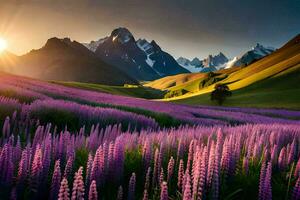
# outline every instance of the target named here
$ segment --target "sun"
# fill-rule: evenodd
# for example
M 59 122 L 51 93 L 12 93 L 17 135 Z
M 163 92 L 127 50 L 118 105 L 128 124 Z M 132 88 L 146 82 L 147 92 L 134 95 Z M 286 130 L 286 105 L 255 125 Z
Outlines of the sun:
M 7 47 L 7 43 L 5 39 L 1 38 L 0 39 L 0 52 L 3 52 Z

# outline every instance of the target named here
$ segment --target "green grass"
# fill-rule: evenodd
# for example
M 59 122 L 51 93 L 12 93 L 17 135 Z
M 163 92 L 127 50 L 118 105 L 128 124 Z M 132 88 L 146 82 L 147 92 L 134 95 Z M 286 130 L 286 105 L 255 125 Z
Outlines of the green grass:
M 160 90 L 147 87 L 139 86 L 135 85 L 123 86 L 114 86 L 95 84 L 90 83 L 72 82 L 66 82 L 52 81 L 52 83 L 60 84 L 66 86 L 89 90 L 101 92 L 118 95 L 135 97 L 139 98 L 152 99 L 156 99 L 163 98 L 165 92 L 164 92 Z
M 300 110 L 300 86 L 299 82 L 300 78 L 300 71 L 299 69 L 295 71 L 287 74 L 282 74 L 281 76 L 277 76 L 260 81 L 253 84 L 247 87 L 237 90 L 233 91 L 232 97 L 229 97 L 225 102 L 223 106 L 251 107 L 270 108 L 280 108 L 295 109 Z M 210 99 L 210 93 L 205 94 L 175 101 L 173 102 L 180 103 L 196 105 L 217 105 L 216 102 L 212 102 Z

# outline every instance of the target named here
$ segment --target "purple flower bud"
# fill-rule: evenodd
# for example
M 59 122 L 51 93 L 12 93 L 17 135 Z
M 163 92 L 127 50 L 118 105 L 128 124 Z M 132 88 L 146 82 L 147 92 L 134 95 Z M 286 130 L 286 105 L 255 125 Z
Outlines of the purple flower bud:
M 93 162 L 93 157 L 90 153 L 88 156 L 88 157 L 86 169 L 86 185 L 89 185 L 91 173 Z
M 173 157 L 171 157 L 168 164 L 167 180 L 169 183 L 171 181 L 174 171 L 174 167 L 175 161 Z
M 83 200 L 84 198 L 84 190 L 85 192 L 83 178 L 82 174 L 83 168 L 84 167 L 80 167 L 78 171 L 75 173 L 73 185 L 72 194 L 71 200 Z
M 136 177 L 135 173 L 132 173 L 132 175 L 129 182 L 128 191 L 128 200 L 134 200 L 135 198 L 135 191 Z
M 185 175 L 185 181 L 186 179 L 185 183 L 183 195 L 183 200 L 190 200 L 192 199 L 191 188 L 191 183 L 190 176 L 188 172 L 188 170 L 187 168 Z
M 89 200 L 98 200 L 98 196 L 96 182 L 94 179 L 91 183 L 89 190 Z
M 66 178 L 63 178 L 63 179 L 61 183 L 58 196 L 58 200 L 70 200 L 69 195 L 69 189 L 68 182 Z
M 184 185 L 183 187 L 184 172 L 184 164 L 182 158 L 179 163 L 178 175 L 178 179 L 177 186 L 179 190 L 179 191 L 183 189 Z
M 159 182 L 160 186 L 164 180 L 164 172 L 162 167 L 160 171 L 162 171 L 160 173 Z
M 161 189 L 160 200 L 168 200 L 168 187 L 167 182 L 162 182 L 161 187 Z
M 144 190 L 143 196 L 143 200 L 148 200 L 149 199 L 147 190 Z
M 266 165 L 264 161 L 261 166 L 260 174 L 259 185 L 259 199 L 262 200 L 263 200 L 264 196 L 263 197 L 264 191 L 264 187 L 266 172 Z
M 146 174 L 145 181 L 144 190 L 148 191 L 150 186 L 150 181 L 151 171 L 151 167 L 149 167 Z
M 61 175 L 60 162 L 58 159 L 55 163 L 54 170 L 52 178 L 50 197 L 51 200 L 55 200 L 57 197 L 59 192 L 61 179 Z
M 65 166 L 64 175 L 64 177 L 69 178 L 72 172 L 73 166 L 73 157 L 69 157 Z
M 30 182 L 31 190 L 36 193 L 37 192 L 38 192 L 39 185 L 42 177 L 43 168 L 42 161 L 42 152 L 39 145 L 37 145 L 34 156 L 31 169 L 31 177 Z

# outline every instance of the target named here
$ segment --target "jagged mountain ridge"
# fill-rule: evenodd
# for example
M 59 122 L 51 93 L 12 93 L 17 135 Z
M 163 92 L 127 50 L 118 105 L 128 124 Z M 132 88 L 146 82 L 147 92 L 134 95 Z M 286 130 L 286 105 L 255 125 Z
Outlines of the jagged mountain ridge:
M 106 62 L 117 67 L 125 72 L 130 76 L 138 80 L 152 80 L 166 76 L 182 73 L 189 73 L 189 71 L 179 65 L 173 57 L 169 54 L 163 51 L 155 41 L 148 42 L 148 41 L 144 39 L 140 39 L 136 40 L 132 34 L 128 29 L 124 28 L 118 28 L 113 30 L 110 36 L 98 41 L 101 41 L 96 49 L 92 46 L 96 43 L 94 42 L 85 45 L 98 56 Z
M 221 52 L 219 54 L 215 55 L 210 55 L 206 58 L 202 60 L 200 60 L 197 57 L 192 60 L 190 60 L 186 58 L 181 57 L 177 59 L 177 61 L 179 64 L 187 69 L 192 72 L 208 72 L 215 71 L 221 68 L 229 61 L 227 57 Z
M 179 64 L 192 72 L 207 72 L 216 71 L 220 69 L 226 68 L 237 67 L 243 67 L 247 66 L 256 61 L 270 54 L 275 51 L 275 49 L 271 47 L 265 47 L 258 43 L 253 48 L 240 56 L 241 57 L 237 56 L 232 59 L 228 59 L 221 51 L 218 55 L 212 56 L 214 55 L 210 55 L 206 58 L 202 60 L 195 58 L 191 61 L 188 59 L 181 57 L 176 60 Z M 193 62 L 194 60 L 199 61 L 198 63 Z

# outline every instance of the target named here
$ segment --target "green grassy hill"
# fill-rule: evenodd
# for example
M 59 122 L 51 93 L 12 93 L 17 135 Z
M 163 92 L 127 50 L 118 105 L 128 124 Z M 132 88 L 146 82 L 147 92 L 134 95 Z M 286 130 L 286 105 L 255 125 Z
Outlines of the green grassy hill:
M 273 108 L 279 108 L 300 109 L 300 86 L 299 82 L 300 78 L 300 65 L 294 70 L 296 71 L 282 73 L 275 76 L 255 83 L 247 87 L 233 91 L 232 97 L 229 97 L 225 102 L 223 106 L 252 107 Z M 190 98 L 182 99 L 173 102 L 180 103 L 189 104 L 196 105 L 194 104 L 209 105 L 216 105 L 216 103 L 210 100 L 210 94 L 208 93 L 203 95 L 195 96 Z
M 164 97 L 165 92 L 164 92 L 160 90 L 142 86 L 134 85 L 116 86 L 112 86 L 97 84 L 88 83 L 74 82 L 66 82 L 52 81 L 52 83 L 61 84 L 67 86 L 73 87 L 90 90 L 98 91 L 111 94 L 127 96 L 149 99 L 159 99 Z
M 182 82 L 182 81 L 174 86 L 166 88 L 171 95 L 165 95 L 165 99 L 161 99 L 164 101 L 171 101 L 180 103 L 214 105 L 214 102 L 210 102 L 210 94 L 214 89 L 215 85 L 219 83 L 226 84 L 233 93 L 233 96 L 229 98 L 225 105 L 230 106 L 268 107 L 283 108 L 300 109 L 300 81 L 299 71 L 300 65 L 300 34 L 282 47 L 273 53 L 253 63 L 246 67 L 238 68 L 233 68 L 229 70 L 222 70 L 212 73 L 207 73 L 190 81 Z M 177 82 L 178 76 L 168 77 L 169 82 Z M 161 83 L 164 80 L 156 80 L 155 84 Z M 147 85 L 151 86 L 151 83 Z

